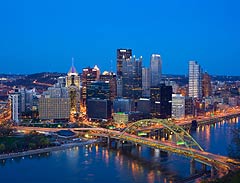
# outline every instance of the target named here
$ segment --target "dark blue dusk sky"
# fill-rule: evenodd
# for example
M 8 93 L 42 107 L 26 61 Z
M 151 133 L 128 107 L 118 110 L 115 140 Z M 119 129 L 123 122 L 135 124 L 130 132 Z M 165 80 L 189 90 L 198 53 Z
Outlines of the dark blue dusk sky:
M 84 67 L 98 65 L 102 71 L 111 69 L 111 59 L 113 71 L 116 71 L 116 48 L 133 48 L 133 54 L 138 57 L 142 55 L 145 67 L 149 65 L 151 53 L 158 53 L 162 56 L 163 64 L 163 73 L 180 74 L 187 74 L 189 60 L 196 60 L 201 65 L 203 69 L 211 74 L 239 75 L 240 61 L 239 53 L 240 49 L 240 1 L 227 0 L 114 0 L 6 0 L 0 2 L 0 73 L 33 73 L 46 71 L 57 72 L 67 72 L 71 64 L 71 58 L 75 57 L 75 66 L 79 72 Z

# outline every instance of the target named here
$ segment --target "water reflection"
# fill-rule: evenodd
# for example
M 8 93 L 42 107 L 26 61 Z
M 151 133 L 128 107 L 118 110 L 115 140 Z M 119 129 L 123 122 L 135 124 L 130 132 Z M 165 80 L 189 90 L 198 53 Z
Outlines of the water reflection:
M 58 151 L 47 154 L 29 156 L 25 156 L 24 159 L 18 158 L 0 161 L 0 176 L 1 182 L 13 183 L 17 181 L 27 183 L 34 182 L 38 183 L 42 182 L 46 183 L 55 182 L 61 183 L 70 182 L 74 183 L 85 182 L 93 183 L 97 182 L 112 183 L 124 183 L 137 182 L 141 183 L 170 182 L 175 182 L 189 176 L 190 172 L 189 159 L 168 153 L 169 154 L 163 153 L 158 149 L 153 149 L 137 145 L 130 148 L 124 148 L 119 150 L 115 149 L 109 149 L 106 147 L 99 145 L 90 145 L 82 147 L 74 148 L 62 151 Z M 227 155 L 227 147 L 231 140 L 231 129 L 237 126 L 240 126 L 240 124 L 235 121 L 230 122 L 222 121 L 214 125 L 198 127 L 196 131 L 191 133 L 200 145 L 210 152 L 219 153 L 223 155 Z M 26 174 L 26 170 L 31 171 L 31 174 Z M 11 172 L 15 172 L 13 177 Z M 29 167 L 34 167 L 33 169 L 29 169 Z

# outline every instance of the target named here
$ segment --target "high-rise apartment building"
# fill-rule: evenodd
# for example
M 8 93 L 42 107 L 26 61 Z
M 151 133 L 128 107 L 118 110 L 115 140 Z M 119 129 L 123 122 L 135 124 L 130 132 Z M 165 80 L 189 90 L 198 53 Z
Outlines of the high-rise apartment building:
M 35 89 L 28 90 L 25 88 L 20 88 L 14 87 L 12 92 L 10 90 L 9 97 L 11 104 L 12 120 L 15 122 L 19 122 L 22 115 L 26 112 L 32 111 L 33 103 L 33 99 L 36 94 Z
M 202 96 L 202 71 L 200 65 L 195 61 L 189 61 L 189 97 L 197 98 L 201 98 Z
M 160 55 L 158 54 L 152 54 L 150 62 L 150 66 L 151 80 L 151 86 L 156 86 L 160 84 L 162 75 L 162 60 Z
M 122 76 L 122 67 L 123 59 L 126 60 L 131 59 L 132 55 L 132 50 L 130 49 L 117 49 L 117 76 L 120 77 Z
M 19 112 L 20 103 L 19 98 L 20 100 L 20 95 L 18 93 L 14 93 L 9 95 L 9 99 L 11 104 L 11 119 L 16 123 L 20 122 L 19 121 L 20 110 Z

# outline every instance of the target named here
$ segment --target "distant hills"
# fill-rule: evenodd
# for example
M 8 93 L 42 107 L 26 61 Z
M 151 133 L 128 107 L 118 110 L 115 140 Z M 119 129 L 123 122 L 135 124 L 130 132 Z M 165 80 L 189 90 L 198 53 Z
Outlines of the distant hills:
M 36 73 L 27 75 L 21 74 L 23 75 L 13 74 L 0 74 L 0 78 L 6 78 L 6 81 L 5 79 L 1 79 L 1 84 L 4 84 L 8 86 L 23 86 L 27 88 L 39 88 L 44 89 L 50 86 L 47 85 L 52 85 L 57 82 L 57 78 L 61 76 L 66 76 L 66 73 L 62 73 L 52 72 L 54 73 L 47 72 L 43 72 L 41 73 Z M 163 74 L 163 79 L 167 81 L 174 81 L 181 85 L 184 85 L 188 83 L 188 77 L 189 76 L 185 75 Z M 231 82 L 240 81 L 240 76 L 219 76 L 213 75 L 215 76 L 211 76 L 213 82 L 214 81 L 227 81 Z M 42 83 L 43 85 L 40 84 Z

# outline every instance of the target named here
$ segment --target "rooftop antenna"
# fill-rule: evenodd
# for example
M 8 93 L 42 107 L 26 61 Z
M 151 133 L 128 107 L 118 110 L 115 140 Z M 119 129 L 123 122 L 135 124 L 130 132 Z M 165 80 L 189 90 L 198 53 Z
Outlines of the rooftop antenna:
M 72 56 L 72 68 L 74 65 L 74 58 Z
M 110 63 L 111 61 L 110 68 L 110 72 L 113 72 L 113 61 L 111 59 Z

